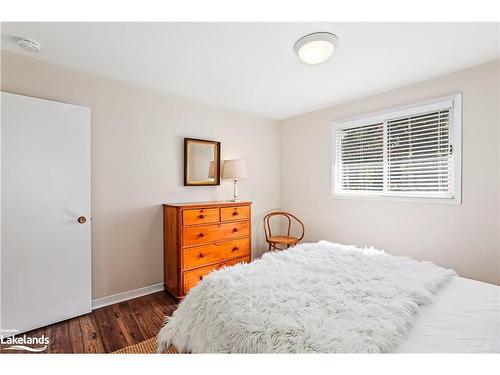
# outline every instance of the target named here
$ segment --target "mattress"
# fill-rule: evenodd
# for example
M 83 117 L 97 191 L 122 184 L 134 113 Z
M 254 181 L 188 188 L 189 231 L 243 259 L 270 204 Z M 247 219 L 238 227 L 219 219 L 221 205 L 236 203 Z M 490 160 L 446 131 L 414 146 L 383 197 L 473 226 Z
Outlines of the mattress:
M 209 353 L 310 353 L 394 352 L 405 353 L 472 353 L 500 352 L 500 287 L 456 276 L 455 272 L 444 269 L 428 262 L 418 262 L 409 258 L 397 257 L 372 249 L 364 249 L 321 241 L 317 243 L 301 244 L 286 251 L 265 254 L 262 258 L 249 264 L 241 264 L 211 273 L 190 291 L 158 335 L 159 351 L 173 344 L 182 352 Z
M 399 346 L 397 352 L 404 353 L 471 353 L 500 352 L 500 287 L 494 285 L 460 277 L 454 277 L 438 291 L 434 300 L 431 304 L 422 306 L 417 314 L 405 340 Z

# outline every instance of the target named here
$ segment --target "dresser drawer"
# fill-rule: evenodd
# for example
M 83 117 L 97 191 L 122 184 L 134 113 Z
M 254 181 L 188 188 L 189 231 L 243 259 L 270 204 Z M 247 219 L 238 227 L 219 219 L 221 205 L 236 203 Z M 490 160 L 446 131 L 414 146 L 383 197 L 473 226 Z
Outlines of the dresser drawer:
M 250 257 L 244 257 L 208 266 L 203 267 L 188 271 L 183 272 L 183 293 L 186 294 L 192 287 L 196 286 L 198 282 L 202 280 L 203 277 L 212 271 L 219 269 L 225 266 L 231 266 L 243 262 L 250 262 Z
M 221 221 L 225 221 L 244 220 L 249 218 L 250 216 L 250 210 L 249 206 L 237 206 L 233 207 L 225 207 L 221 208 Z
M 250 242 L 249 238 L 239 239 L 230 241 L 218 242 L 212 244 L 187 248 L 183 248 L 183 268 L 188 269 L 202 266 L 208 264 L 219 262 L 232 258 L 250 255 Z
M 248 221 L 242 221 L 242 222 L 208 225 L 193 227 L 183 227 L 183 246 L 194 246 L 227 239 L 249 236 L 249 231 L 250 225 Z
M 210 208 L 208 209 L 191 209 L 183 211 L 183 225 L 193 225 L 200 224 L 215 223 L 219 221 L 219 208 Z

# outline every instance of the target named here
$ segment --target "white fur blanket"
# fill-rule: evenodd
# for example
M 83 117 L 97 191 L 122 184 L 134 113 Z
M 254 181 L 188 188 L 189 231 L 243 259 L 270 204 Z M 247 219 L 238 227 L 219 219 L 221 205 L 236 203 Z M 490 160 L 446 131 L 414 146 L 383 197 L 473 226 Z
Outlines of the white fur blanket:
M 223 352 L 255 353 L 364 352 L 392 352 L 404 337 L 420 305 L 430 302 L 435 291 L 455 273 L 428 262 L 419 262 L 409 258 L 392 256 L 374 249 L 361 249 L 322 241 L 317 243 L 301 244 L 286 251 L 265 254 L 262 258 L 249 264 L 240 264 L 211 273 L 191 290 L 158 334 L 158 348 L 160 352 L 170 345 L 174 345 L 180 352 L 204 353 Z

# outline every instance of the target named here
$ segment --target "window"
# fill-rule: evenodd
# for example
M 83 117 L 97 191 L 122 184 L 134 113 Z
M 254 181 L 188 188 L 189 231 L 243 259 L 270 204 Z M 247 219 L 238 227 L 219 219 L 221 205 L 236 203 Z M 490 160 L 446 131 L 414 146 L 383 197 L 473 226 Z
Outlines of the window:
M 335 123 L 333 132 L 335 152 L 334 173 L 334 196 L 352 196 L 395 197 L 460 203 L 461 169 L 460 151 L 461 125 L 461 93 L 453 96 L 414 106 L 396 109 L 360 118 Z

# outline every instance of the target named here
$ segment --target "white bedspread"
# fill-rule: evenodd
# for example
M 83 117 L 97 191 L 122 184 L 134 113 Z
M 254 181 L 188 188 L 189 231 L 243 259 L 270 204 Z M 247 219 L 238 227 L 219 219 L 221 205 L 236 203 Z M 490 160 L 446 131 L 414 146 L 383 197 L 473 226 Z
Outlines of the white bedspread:
M 158 335 L 158 350 L 173 345 L 181 352 L 207 353 L 212 352 L 266 353 L 353 352 L 393 352 L 405 337 L 420 307 L 432 301 L 435 292 L 456 273 L 427 262 L 418 262 L 409 258 L 392 256 L 373 249 L 362 249 L 322 241 L 314 244 L 301 244 L 287 251 L 265 254 L 263 258 L 249 264 L 241 264 L 211 273 L 190 291 Z
M 494 285 L 459 277 L 453 277 L 437 294 L 432 304 L 421 307 L 415 320 L 405 339 L 398 348 L 397 352 L 456 353 L 471 353 L 500 352 L 500 287 Z

